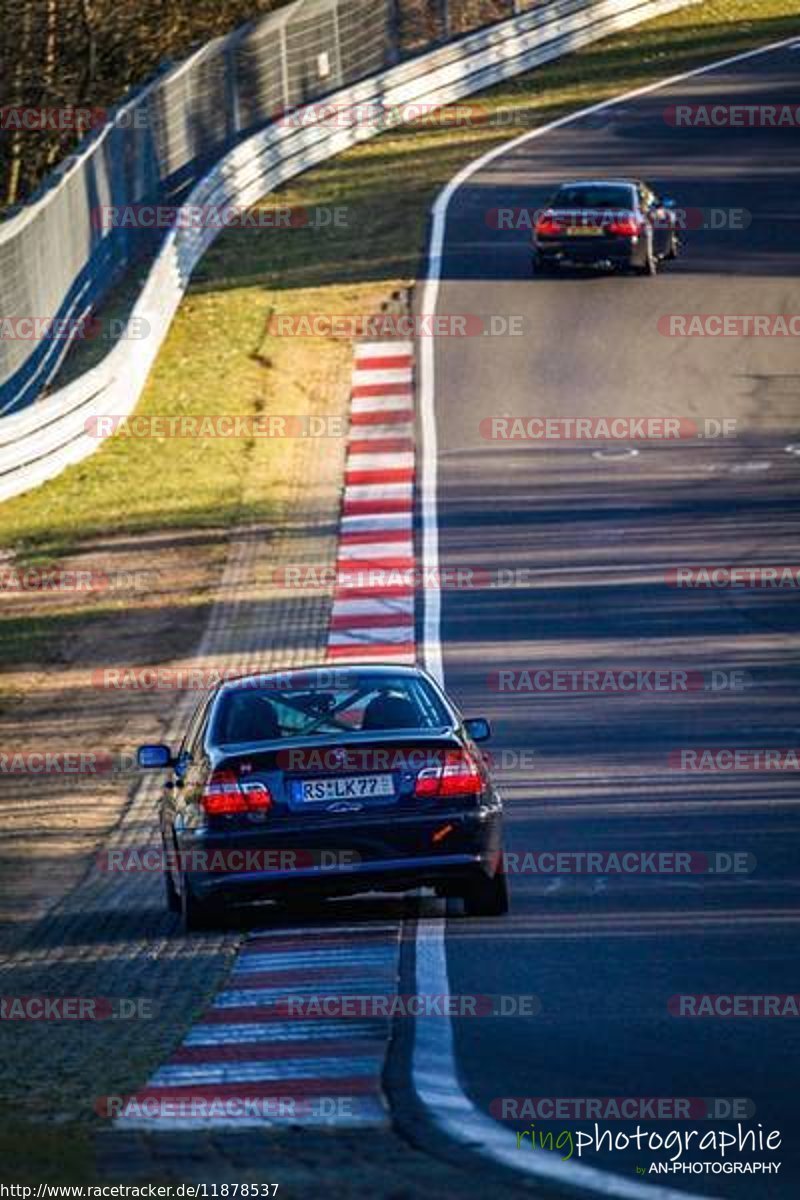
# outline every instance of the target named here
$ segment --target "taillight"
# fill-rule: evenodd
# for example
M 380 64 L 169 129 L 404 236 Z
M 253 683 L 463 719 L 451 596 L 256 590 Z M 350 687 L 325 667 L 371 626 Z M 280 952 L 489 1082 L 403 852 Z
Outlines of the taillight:
M 545 215 L 538 220 L 535 229 L 536 235 L 551 236 L 563 232 L 563 224 L 552 216 Z
M 484 782 L 482 773 L 478 765 L 471 755 L 461 750 L 446 751 L 442 765 L 423 769 L 418 773 L 415 785 L 415 796 L 424 798 L 439 797 L 443 798 L 478 795 L 483 791 Z
M 642 231 L 642 227 L 634 217 L 625 217 L 612 220 L 607 227 L 609 233 L 624 236 L 636 236 Z
M 272 796 L 265 784 L 255 781 L 241 783 L 236 773 L 229 769 L 213 771 L 203 791 L 202 802 L 205 812 L 210 815 L 242 814 L 253 812 L 267 812 L 272 806 Z

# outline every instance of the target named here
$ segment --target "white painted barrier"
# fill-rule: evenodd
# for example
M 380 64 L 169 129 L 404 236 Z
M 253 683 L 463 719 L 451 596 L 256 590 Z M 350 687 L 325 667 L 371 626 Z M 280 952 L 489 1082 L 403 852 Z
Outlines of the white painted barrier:
M 229 152 L 193 190 L 184 203 L 188 206 L 250 206 L 269 192 L 313 166 L 403 120 L 402 108 L 416 102 L 430 106 L 451 103 L 619 31 L 689 4 L 695 0 L 558 0 L 373 76 L 293 114 L 299 119 L 270 125 Z M 94 417 L 128 415 L 134 410 L 194 268 L 219 231 L 215 228 L 170 230 L 131 313 L 131 322 L 146 322 L 150 333 L 142 339 L 122 338 L 100 364 L 64 388 L 0 422 L 0 500 L 24 493 L 91 454 L 103 441 L 86 428 Z M 323 109 L 344 109 L 364 104 L 383 114 L 383 120 L 357 121 L 345 128 L 341 119 L 326 121 Z

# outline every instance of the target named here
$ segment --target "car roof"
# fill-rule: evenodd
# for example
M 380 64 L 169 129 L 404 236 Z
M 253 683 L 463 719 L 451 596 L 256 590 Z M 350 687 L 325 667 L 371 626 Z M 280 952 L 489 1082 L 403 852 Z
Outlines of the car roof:
M 560 183 L 558 190 L 570 187 L 595 186 L 604 186 L 625 187 L 634 188 L 638 186 L 640 181 L 629 179 L 576 179 Z

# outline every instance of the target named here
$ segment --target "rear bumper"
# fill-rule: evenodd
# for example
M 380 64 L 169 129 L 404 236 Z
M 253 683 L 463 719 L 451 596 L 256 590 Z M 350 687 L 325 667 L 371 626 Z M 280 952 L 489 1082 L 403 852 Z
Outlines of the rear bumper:
M 457 890 L 459 883 L 475 879 L 477 873 L 491 879 L 502 863 L 502 809 L 493 807 L 475 811 L 396 819 L 389 825 L 338 826 L 335 830 L 293 828 L 266 836 L 262 829 L 248 836 L 239 831 L 227 837 L 216 833 L 210 837 L 201 832 L 181 840 L 180 848 L 189 862 L 197 861 L 198 853 L 211 855 L 231 849 L 290 854 L 295 851 L 298 864 L 285 869 L 185 871 L 185 881 L 196 898 L 235 901 L 275 899 L 291 895 L 316 896 L 350 895 L 371 891 L 407 891 L 424 885 Z M 433 842 L 433 835 L 451 827 L 439 841 Z M 308 866 L 309 850 L 315 862 Z
M 582 265 L 591 265 L 608 262 L 618 266 L 630 266 L 640 262 L 646 251 L 646 241 L 642 238 L 622 238 L 577 239 L 544 241 L 536 240 L 533 245 L 533 254 L 546 261 L 575 263 Z

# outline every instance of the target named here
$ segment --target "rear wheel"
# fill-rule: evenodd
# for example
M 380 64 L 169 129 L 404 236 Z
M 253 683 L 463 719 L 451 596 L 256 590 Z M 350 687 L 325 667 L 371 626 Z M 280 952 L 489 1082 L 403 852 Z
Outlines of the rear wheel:
M 295 894 L 289 894 L 275 898 L 281 909 L 289 915 L 299 917 L 308 916 L 314 913 L 324 903 L 324 897 Z
M 499 917 L 507 914 L 509 910 L 509 899 L 507 881 L 505 873 L 498 873 L 491 879 L 482 876 L 478 877 L 470 884 L 468 889 L 463 896 L 464 907 L 467 916 L 476 917 Z
M 652 277 L 656 276 L 658 269 L 658 260 L 655 254 L 653 246 L 652 238 L 648 238 L 645 261 L 638 269 L 638 274 L 643 276 Z
M 174 884 L 171 871 L 169 865 L 170 857 L 162 841 L 163 852 L 165 900 L 168 911 L 172 913 L 177 913 L 181 912 L 181 898 Z
M 180 897 L 180 908 L 184 930 L 189 933 L 209 929 L 213 924 L 215 913 L 215 908 L 211 902 L 197 898 L 191 890 L 185 874 L 182 878 L 182 885 Z
M 532 255 L 532 271 L 534 275 L 552 275 L 556 268 L 556 264 L 553 260 L 548 258 L 537 252 Z

